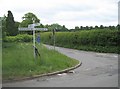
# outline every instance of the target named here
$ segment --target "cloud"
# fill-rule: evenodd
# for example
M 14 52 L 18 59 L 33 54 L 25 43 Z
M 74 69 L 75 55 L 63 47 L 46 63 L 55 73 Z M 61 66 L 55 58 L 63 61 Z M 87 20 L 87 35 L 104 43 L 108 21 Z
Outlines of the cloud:
M 16 21 L 22 21 L 22 17 L 25 13 L 30 12 L 34 13 L 40 19 L 43 24 L 46 24 L 57 23 L 66 25 L 68 28 L 75 27 L 76 25 L 80 26 L 81 25 L 97 25 L 101 24 L 106 25 L 116 25 L 117 23 L 118 17 L 117 12 L 118 14 L 118 9 L 117 4 L 119 0 L 21 0 L 23 1 L 17 0 L 9 0 L 11 1 L 5 0 L 1 0 L 0 7 L 1 8 L 0 11 L 0 16 L 2 16 L 7 13 L 8 10 L 11 10 L 13 14 Z

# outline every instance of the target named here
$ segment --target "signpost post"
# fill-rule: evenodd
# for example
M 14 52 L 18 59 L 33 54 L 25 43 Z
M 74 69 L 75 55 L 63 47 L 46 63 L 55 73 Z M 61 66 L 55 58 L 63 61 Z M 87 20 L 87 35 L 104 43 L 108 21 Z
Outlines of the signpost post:
M 33 24 L 28 25 L 28 28 L 19 28 L 18 27 L 19 31 L 33 31 L 33 51 L 34 59 L 36 59 L 35 48 L 36 48 L 35 43 L 35 31 L 47 31 L 49 29 L 45 28 L 35 28 L 35 26 L 39 26 L 41 24 L 39 23 L 35 23 L 33 19 Z

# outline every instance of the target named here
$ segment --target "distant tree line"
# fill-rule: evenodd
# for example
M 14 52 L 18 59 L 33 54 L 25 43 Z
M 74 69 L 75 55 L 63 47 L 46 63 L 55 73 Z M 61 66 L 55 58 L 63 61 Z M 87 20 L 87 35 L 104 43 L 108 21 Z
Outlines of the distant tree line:
M 22 22 L 20 22 L 14 21 L 14 17 L 11 11 L 8 11 L 8 13 L 6 17 L 5 15 L 1 18 L 3 18 L 2 23 L 2 34 L 3 38 L 6 36 L 14 36 L 20 33 L 19 30 L 18 32 L 18 27 L 28 27 L 28 25 L 33 23 L 33 22 L 33 18 L 35 21 L 34 21 L 35 23 L 39 23 L 40 21 L 40 19 L 34 14 L 30 12 L 26 13 L 22 18 Z M 54 28 L 56 32 L 63 32 L 70 31 L 68 32 L 75 31 L 87 30 L 98 29 L 112 29 L 110 30 L 120 29 L 120 25 L 114 26 L 103 26 L 103 25 L 92 27 L 94 26 L 77 26 L 73 29 L 69 29 L 65 27 L 67 26 L 63 25 L 61 25 L 57 23 L 56 23 L 49 25 L 48 24 L 44 25 L 42 23 L 38 26 L 35 27 L 38 28 L 48 28 L 48 31 L 52 31 Z M 21 33 L 25 33 L 32 34 L 32 32 L 21 32 Z
M 87 30 L 92 30 L 97 29 L 95 30 L 100 29 L 104 29 L 117 30 L 117 29 L 120 30 L 120 25 L 119 24 L 116 26 L 102 26 L 104 25 L 97 26 L 97 25 L 93 27 L 94 26 L 82 26 L 78 27 L 80 26 L 75 26 L 75 28 L 74 29 L 70 29 L 70 31 L 74 31 Z

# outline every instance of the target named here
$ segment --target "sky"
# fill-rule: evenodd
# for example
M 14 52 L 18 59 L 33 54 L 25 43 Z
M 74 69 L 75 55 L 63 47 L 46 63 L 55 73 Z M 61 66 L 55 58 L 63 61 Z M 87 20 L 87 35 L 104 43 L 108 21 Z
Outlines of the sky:
M 29 12 L 31 12 L 35 14 L 40 20 L 41 23 L 45 25 L 48 24 L 50 24 L 57 23 L 61 25 L 65 25 L 67 28 L 72 29 L 70 28 L 75 28 L 75 26 L 92 26 L 99 25 L 97 26 L 104 25 L 104 26 L 115 25 L 115 27 L 118 23 L 118 1 L 120 0 L 0 0 L 0 17 L 4 16 L 4 14 L 7 15 L 7 11 L 10 10 L 13 14 L 15 22 L 16 21 L 17 21 L 21 22 L 24 15 L 25 14 Z

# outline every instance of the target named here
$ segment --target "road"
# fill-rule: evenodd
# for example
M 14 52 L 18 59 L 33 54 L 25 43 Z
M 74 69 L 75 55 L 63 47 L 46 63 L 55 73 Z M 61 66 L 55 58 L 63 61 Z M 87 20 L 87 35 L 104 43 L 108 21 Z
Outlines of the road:
M 76 69 L 73 70 L 72 73 L 66 73 L 49 76 L 42 77 L 30 80 L 21 81 L 17 82 L 5 83 L 4 82 L 3 87 L 37 87 L 118 87 L 118 55 L 116 54 L 106 53 L 102 53 L 90 52 L 82 51 L 71 49 L 59 47 L 56 47 L 56 50 L 63 54 L 64 54 L 72 58 L 77 59 L 77 60 L 82 61 L 82 65 Z M 54 47 L 51 46 L 45 45 L 50 49 Z

